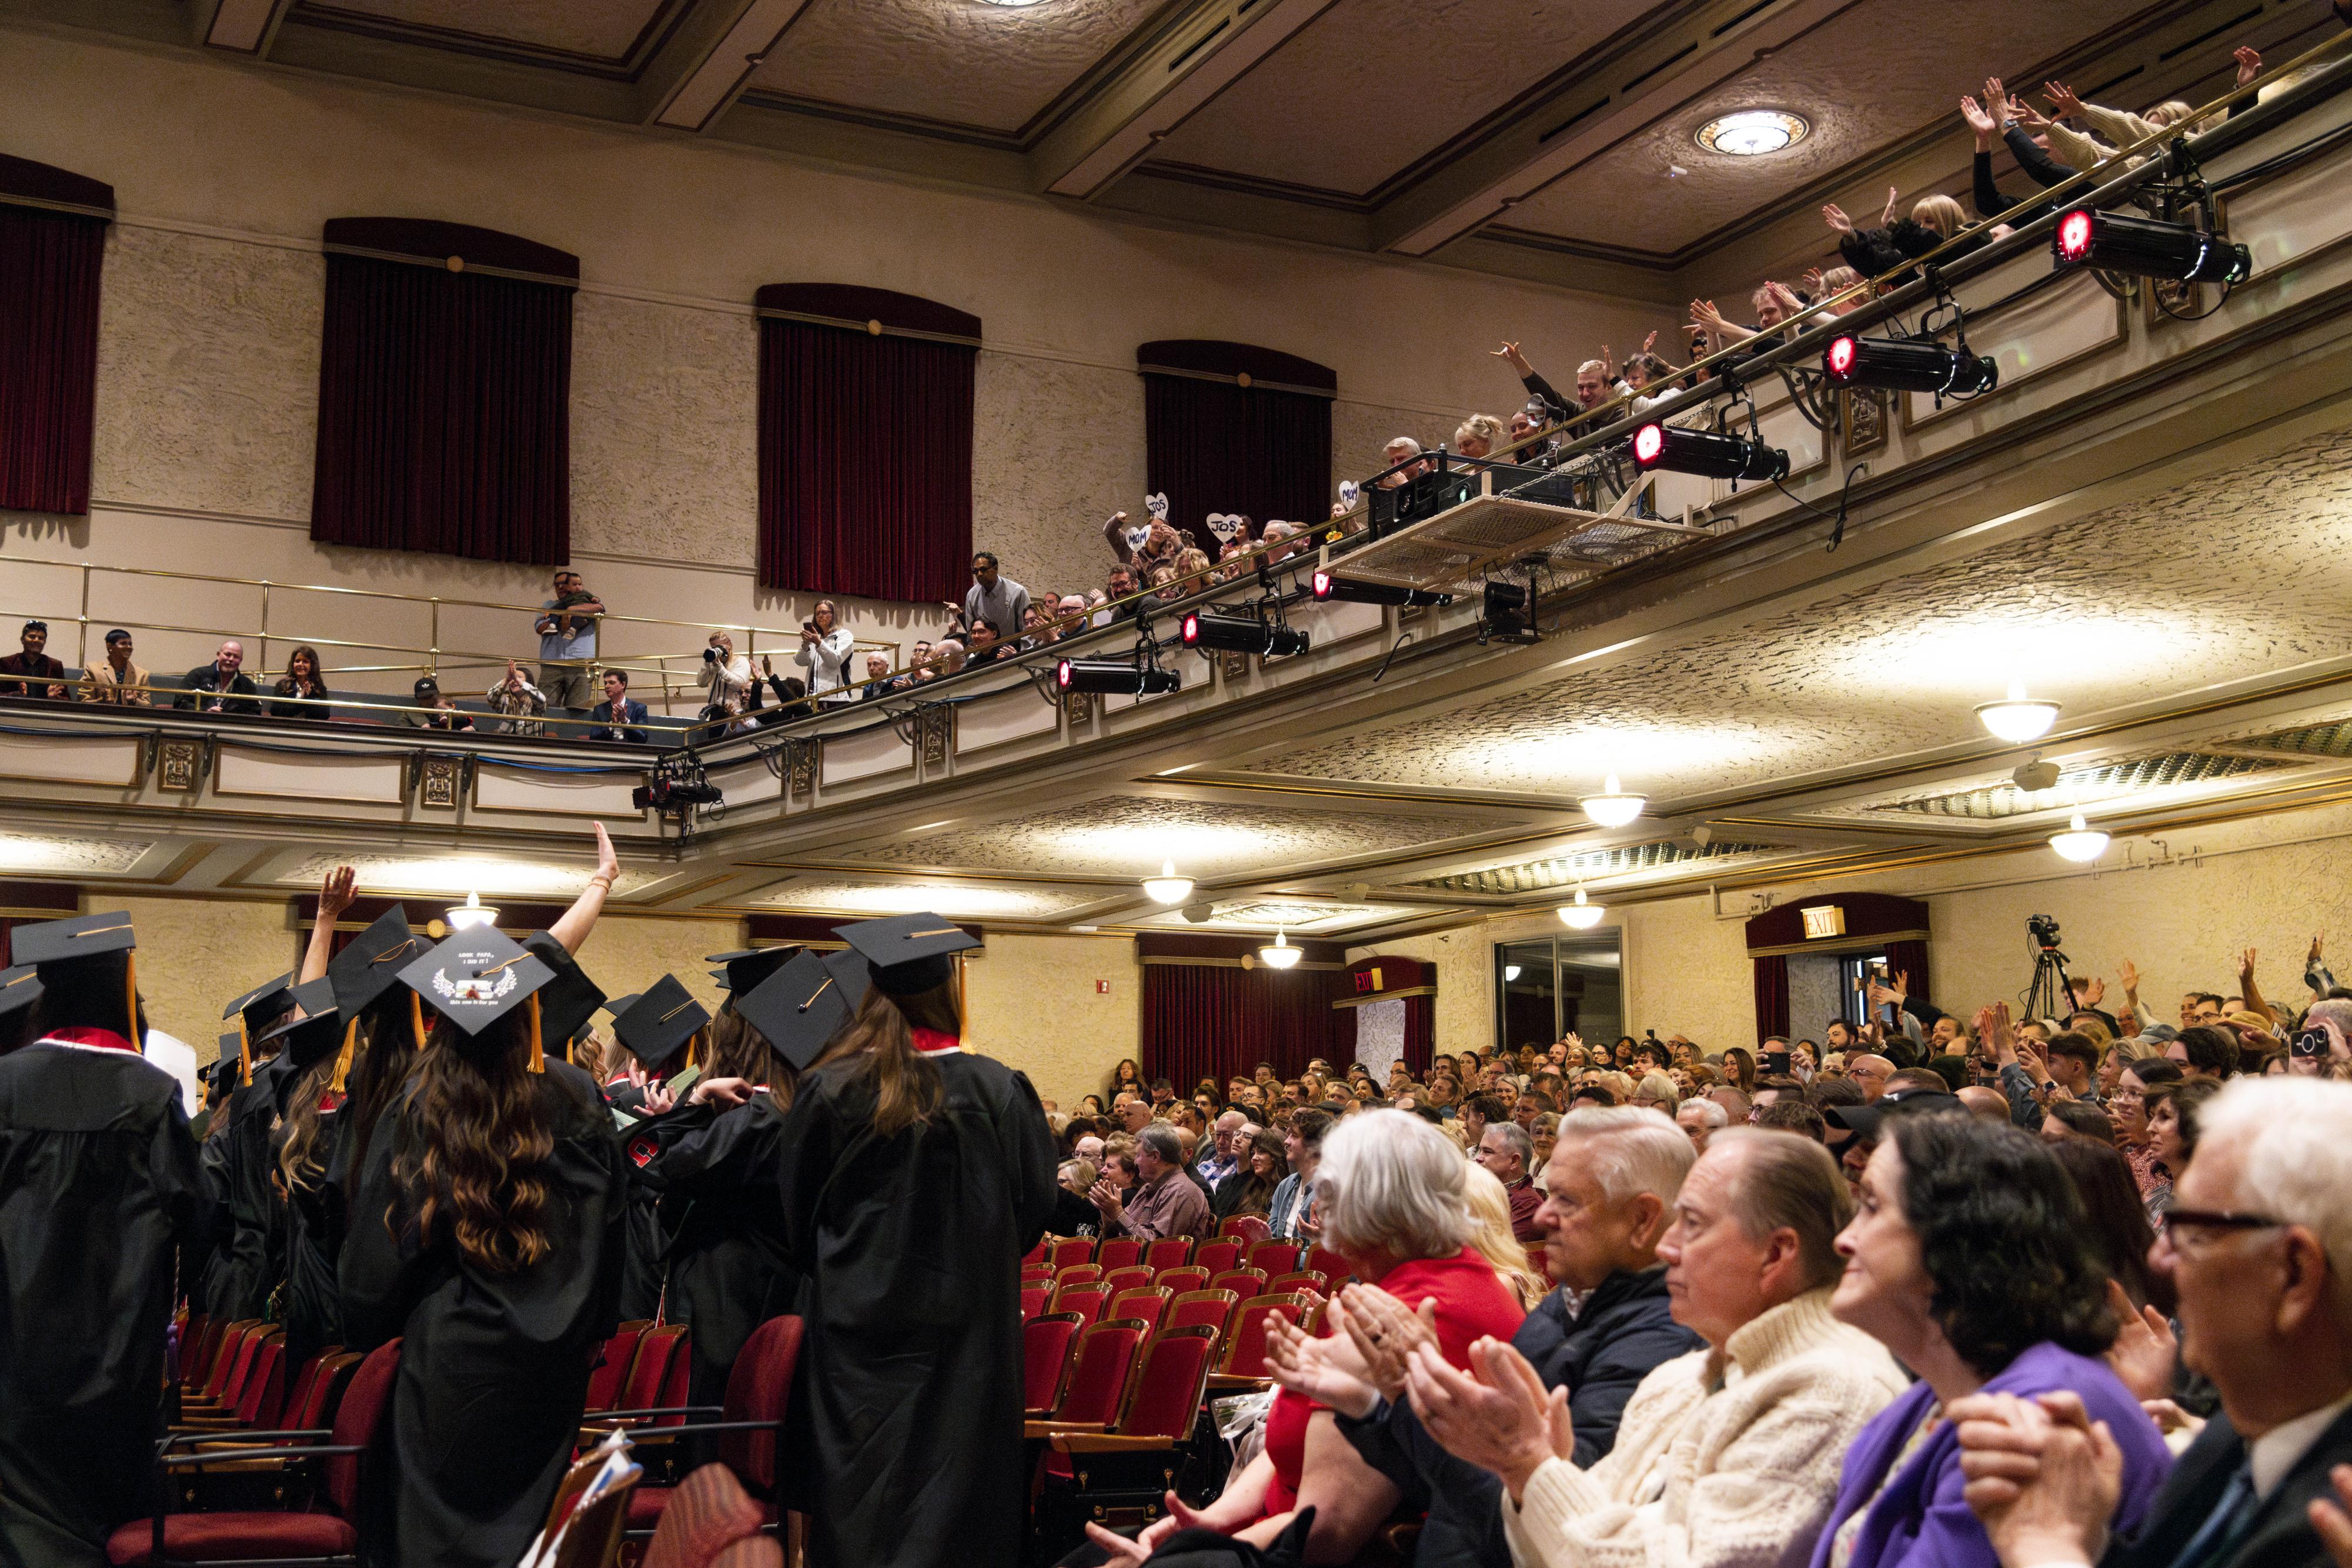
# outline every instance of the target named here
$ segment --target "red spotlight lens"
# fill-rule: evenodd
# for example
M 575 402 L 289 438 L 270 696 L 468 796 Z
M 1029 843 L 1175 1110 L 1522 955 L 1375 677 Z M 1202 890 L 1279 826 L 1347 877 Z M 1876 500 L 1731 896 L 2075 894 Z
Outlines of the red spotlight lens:
M 1633 438 L 1633 448 L 1637 465 L 1647 467 L 1655 464 L 1662 454 L 1665 437 L 1662 424 L 1651 423 L 1640 428 Z
M 2091 252 L 2094 226 L 2094 214 L 2086 208 L 2069 212 L 2062 220 L 2058 229 L 2059 253 L 2064 259 L 2075 262 L 2086 261 Z
M 1857 353 L 1856 340 L 1851 336 L 1841 336 L 1833 340 L 1826 350 L 1825 361 L 1828 375 L 1833 380 L 1843 381 L 1852 374 Z
M 1197 612 L 1185 614 L 1181 622 L 1181 640 L 1185 646 L 1192 646 L 1198 643 L 1200 632 L 1200 619 Z
M 1327 601 L 1331 597 L 1333 578 L 1328 572 L 1318 570 L 1312 575 L 1313 597 L 1318 601 Z
M 1073 664 L 1071 660 L 1066 659 L 1059 662 L 1056 667 L 1056 684 L 1061 689 L 1067 690 L 1072 685 L 1073 673 Z

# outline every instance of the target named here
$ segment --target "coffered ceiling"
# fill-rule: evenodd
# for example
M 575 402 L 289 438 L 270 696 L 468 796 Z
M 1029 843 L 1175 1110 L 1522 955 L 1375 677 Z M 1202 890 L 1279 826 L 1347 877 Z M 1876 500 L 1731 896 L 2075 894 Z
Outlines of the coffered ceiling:
M 331 76 L 381 81 L 801 153 L 889 172 L 1032 192 L 1171 221 L 1409 255 L 1665 300 L 1706 255 L 1775 223 L 1787 228 L 1755 267 L 1831 251 L 1813 210 L 1826 197 L 1874 215 L 1885 184 L 1966 193 L 1970 144 L 1954 102 L 1995 70 L 2027 87 L 2053 74 L 2130 106 L 2221 88 L 2235 41 L 2286 50 L 2315 36 L 2325 14 L 2306 0 L 1969 0 L 1926 14 L 1914 0 L 0 0 L 0 14 L 102 28 Z M 1784 152 L 1742 159 L 1700 148 L 1694 132 L 1717 114 L 1759 106 L 1802 115 L 1811 133 Z

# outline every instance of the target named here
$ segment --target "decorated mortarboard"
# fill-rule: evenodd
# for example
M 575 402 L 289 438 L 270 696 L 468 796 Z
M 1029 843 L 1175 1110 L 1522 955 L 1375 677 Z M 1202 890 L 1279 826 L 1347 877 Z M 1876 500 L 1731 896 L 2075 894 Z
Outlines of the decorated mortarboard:
M 79 988 L 120 986 L 125 1009 L 122 1034 L 134 1044 L 138 1043 L 135 967 L 131 956 L 136 945 L 131 916 L 124 911 L 21 925 L 11 933 L 12 952 L 17 965 L 34 968 L 43 990 L 68 990 Z
M 37 1003 L 44 993 L 36 971 L 29 966 L 0 969 L 0 1018 L 14 1015 Z
M 566 1042 L 576 1038 L 605 1001 L 604 994 L 584 973 L 569 951 L 549 932 L 535 932 L 524 938 L 522 946 L 547 966 L 554 977 L 539 994 L 543 1039 Z
M 543 1055 L 535 996 L 555 977 L 548 965 L 494 927 L 485 925 L 457 932 L 406 967 L 399 977 L 423 1001 L 471 1038 L 519 1009 L 527 1008 L 530 1022 L 531 1070 L 542 1071 Z
M 805 1071 L 856 1013 L 835 968 L 816 955 L 805 951 L 751 991 L 736 998 L 737 1011 L 796 1070 Z
M 834 928 L 871 966 L 874 984 L 889 996 L 909 996 L 945 985 L 953 973 L 952 956 L 959 952 L 981 946 L 982 943 L 940 915 L 927 912 L 848 925 Z
M 706 956 L 704 961 L 719 967 L 711 977 L 728 991 L 740 995 L 754 988 L 790 962 L 803 949 L 796 945 L 750 948 Z
M 398 987 L 401 969 L 426 950 L 430 943 L 412 932 L 403 906 L 395 904 L 363 929 L 331 961 L 327 974 L 333 986 L 336 1006 L 352 1019 Z
M 667 1061 L 695 1032 L 710 1022 L 710 1015 L 674 976 L 667 974 L 645 990 L 632 1005 L 615 1019 L 615 1032 L 622 1045 L 641 1061 L 650 1066 Z

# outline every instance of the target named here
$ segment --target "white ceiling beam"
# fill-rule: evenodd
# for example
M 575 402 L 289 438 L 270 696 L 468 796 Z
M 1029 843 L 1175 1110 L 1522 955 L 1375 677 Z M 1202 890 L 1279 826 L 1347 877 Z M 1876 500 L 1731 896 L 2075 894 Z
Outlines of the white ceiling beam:
M 1150 154 L 1181 122 L 1328 9 L 1335 0 L 1195 0 L 1041 139 L 1029 155 L 1038 189 L 1078 200 L 1091 200 Z
M 1580 73 L 1552 95 L 1533 101 L 1471 150 L 1386 203 L 1372 219 L 1376 249 L 1424 256 L 1507 214 L 1510 207 L 1655 120 L 1747 70 L 1756 60 L 1851 7 L 1857 0 L 1790 0 L 1740 15 L 1744 0 L 1723 0 L 1669 29 L 1655 34 L 1600 68 Z
M 807 4 L 807 0 L 698 0 L 656 59 L 648 68 L 641 83 L 640 123 L 698 133 L 707 129 L 741 95 L 770 52 Z

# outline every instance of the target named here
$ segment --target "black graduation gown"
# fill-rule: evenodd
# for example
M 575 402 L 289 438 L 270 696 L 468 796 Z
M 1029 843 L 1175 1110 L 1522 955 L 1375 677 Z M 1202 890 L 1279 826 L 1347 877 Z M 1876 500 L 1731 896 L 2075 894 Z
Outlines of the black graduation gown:
M 664 1259 L 669 1239 L 658 1214 L 659 1191 L 641 1177 L 643 1169 L 660 1150 L 663 1117 L 645 1117 L 643 1091 L 631 1084 L 609 1090 L 611 1107 L 640 1120 L 621 1134 L 632 1174 L 626 1207 L 625 1256 L 618 1311 L 621 1322 L 652 1321 L 659 1314 L 663 1306 Z M 656 1073 L 655 1082 L 666 1081 Z
M 761 1322 L 793 1311 L 801 1281 L 784 1250 L 784 1227 L 777 1183 L 785 1117 L 761 1094 L 745 1104 L 713 1114 L 707 1105 L 683 1109 L 659 1126 L 660 1152 L 638 1173 L 641 1181 L 659 1195 L 659 1224 L 669 1239 L 667 1260 L 668 1320 L 690 1326 L 692 1404 L 722 1405 L 728 1375 L 744 1343 Z
M 315 1155 L 322 1170 L 316 1186 L 296 1188 L 289 1194 L 286 1286 L 283 1302 L 287 1360 L 296 1366 L 328 1345 L 341 1343 L 341 1313 L 337 1270 L 347 1228 L 348 1155 L 352 1134 L 341 1111 L 323 1114 Z
M 256 1065 L 253 1082 L 237 1089 L 229 1101 L 230 1124 L 210 1195 L 219 1206 L 224 1231 L 205 1281 L 205 1302 L 214 1316 L 226 1322 L 264 1317 L 271 1296 L 285 1277 L 288 1226 L 286 1206 L 273 1180 L 274 1166 L 277 1079 L 292 1068 L 282 1056 Z
M 815 1492 L 810 1556 L 818 1568 L 1009 1568 L 1020 1559 L 1024 1507 L 1019 1258 L 1040 1236 L 1055 1205 L 1054 1145 L 1036 1094 L 1025 1077 L 987 1058 L 957 1053 L 932 1057 L 944 1082 L 943 1106 L 927 1122 L 883 1140 L 871 1130 L 872 1091 L 844 1061 L 804 1075 L 782 1131 L 782 1199 L 791 1257 L 808 1279 L 807 1331 L 795 1388 L 805 1391 Z
M 507 1273 L 487 1273 L 462 1260 L 444 1227 L 431 1245 L 419 1245 L 403 1203 L 398 1237 L 381 1219 L 396 1197 L 392 1163 L 410 1139 L 394 1104 L 376 1130 L 354 1194 L 340 1270 L 346 1343 L 360 1350 L 404 1335 L 390 1422 L 369 1473 L 374 1479 L 361 1531 L 365 1563 L 423 1568 L 507 1568 L 536 1535 L 567 1463 L 583 1410 L 593 1355 L 614 1326 L 626 1179 L 610 1116 L 593 1083 L 577 1069 L 551 1057 L 535 1088 L 555 1141 L 545 1172 L 547 1253 L 535 1264 Z
M 129 1051 L 34 1043 L 0 1058 L 0 1561 L 36 1567 L 105 1563 L 104 1543 L 112 1527 L 148 1512 L 154 1443 L 159 1433 L 167 1328 L 174 1300 L 175 1249 L 190 1242 L 200 1201 L 198 1155 L 174 1078 Z

